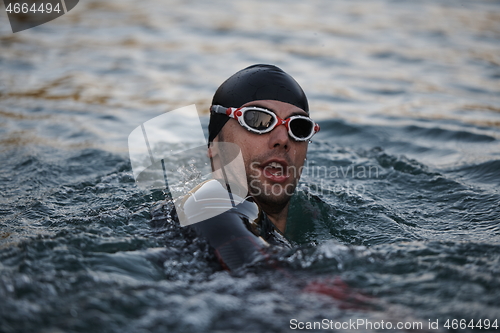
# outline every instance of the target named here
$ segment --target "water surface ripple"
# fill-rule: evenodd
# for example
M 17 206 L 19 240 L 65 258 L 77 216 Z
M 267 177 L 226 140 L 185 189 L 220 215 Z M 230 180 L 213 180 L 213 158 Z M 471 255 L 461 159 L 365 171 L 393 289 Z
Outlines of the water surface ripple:
M 288 332 L 291 319 L 317 322 L 325 318 L 339 322 L 354 320 L 421 322 L 440 320 L 440 329 L 447 319 L 500 319 L 500 5 L 498 1 L 313 0 L 309 1 L 173 1 L 87 0 L 56 21 L 13 35 L 5 14 L 0 15 L 0 332 Z M 219 84 L 235 71 L 255 63 L 274 63 L 292 74 L 307 92 L 313 117 L 320 120 L 322 130 L 310 144 L 307 165 L 292 204 L 287 232 L 294 249 L 269 253 L 282 269 L 272 270 L 258 264 L 236 275 L 221 270 L 204 242 L 173 223 L 175 213 L 162 192 L 144 193 L 135 185 L 127 152 L 127 136 L 136 126 L 168 110 L 196 103 L 205 126 L 211 96 Z

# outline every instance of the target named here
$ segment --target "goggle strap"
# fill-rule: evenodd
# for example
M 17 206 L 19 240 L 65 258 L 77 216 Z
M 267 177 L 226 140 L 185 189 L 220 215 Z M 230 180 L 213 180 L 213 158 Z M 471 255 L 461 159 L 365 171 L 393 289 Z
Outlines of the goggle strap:
M 227 114 L 226 111 L 229 108 L 222 107 L 224 106 L 216 105 L 212 105 L 210 110 L 212 113 L 219 114 Z
M 224 114 L 228 116 L 237 120 L 242 114 L 243 113 L 239 110 L 242 108 L 234 108 L 232 107 L 226 108 L 222 106 L 218 105 L 214 105 L 211 107 L 211 111 L 214 113 L 220 114 Z

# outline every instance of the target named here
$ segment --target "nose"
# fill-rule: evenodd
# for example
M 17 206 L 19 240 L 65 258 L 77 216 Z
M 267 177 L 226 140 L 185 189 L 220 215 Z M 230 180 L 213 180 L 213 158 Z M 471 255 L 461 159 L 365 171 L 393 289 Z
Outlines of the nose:
M 269 147 L 272 148 L 284 148 L 287 152 L 290 148 L 290 139 L 286 126 L 283 124 L 281 124 L 276 127 L 270 132 L 269 143 Z

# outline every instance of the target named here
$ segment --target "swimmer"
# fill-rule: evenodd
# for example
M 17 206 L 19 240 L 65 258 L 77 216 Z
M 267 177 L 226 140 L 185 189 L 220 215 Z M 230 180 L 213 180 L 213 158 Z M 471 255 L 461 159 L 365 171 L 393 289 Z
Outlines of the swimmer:
M 219 143 L 234 143 L 240 148 L 245 166 L 248 193 L 244 202 L 224 213 L 193 225 L 196 231 L 208 240 L 223 265 L 231 270 L 250 262 L 260 255 L 268 244 L 288 245 L 285 235 L 290 200 L 298 183 L 306 156 L 309 142 L 313 135 L 319 131 L 319 127 L 309 116 L 308 102 L 304 91 L 292 77 L 276 66 L 259 64 L 248 67 L 236 73 L 226 80 L 217 90 L 213 98 L 210 113 L 208 153 L 211 159 L 213 169 L 218 169 L 224 164 L 221 159 L 223 155 Z M 191 191 L 196 194 L 197 200 L 193 200 L 192 196 L 185 199 L 184 207 L 188 215 L 198 214 L 199 210 L 210 209 L 209 202 L 215 197 L 224 197 L 224 186 L 208 182 Z

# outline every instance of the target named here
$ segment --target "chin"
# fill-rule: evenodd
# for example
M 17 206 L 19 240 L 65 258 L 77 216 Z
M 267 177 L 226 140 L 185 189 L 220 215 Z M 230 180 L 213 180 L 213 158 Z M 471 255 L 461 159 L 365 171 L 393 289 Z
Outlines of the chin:
M 260 195 L 262 196 L 254 197 L 258 204 L 269 207 L 274 208 L 281 209 L 287 205 L 290 200 L 290 196 L 282 196 L 278 197 L 274 196 L 268 196 Z
M 282 206 L 286 205 L 289 201 L 295 190 L 295 185 L 291 184 L 286 185 L 280 184 L 265 184 L 254 191 L 252 195 L 257 201 L 263 204 L 275 206 Z
M 266 178 L 261 175 L 255 175 L 247 177 L 249 194 L 260 202 L 265 203 L 280 205 L 281 204 L 286 204 L 294 193 L 297 185 L 297 179 L 290 179 L 283 183 L 278 183 L 270 181 Z

